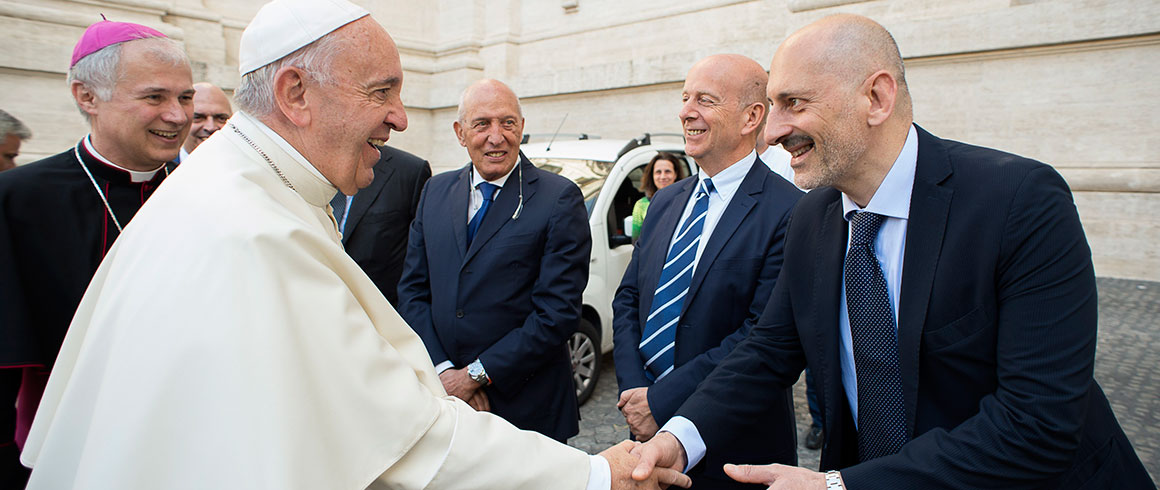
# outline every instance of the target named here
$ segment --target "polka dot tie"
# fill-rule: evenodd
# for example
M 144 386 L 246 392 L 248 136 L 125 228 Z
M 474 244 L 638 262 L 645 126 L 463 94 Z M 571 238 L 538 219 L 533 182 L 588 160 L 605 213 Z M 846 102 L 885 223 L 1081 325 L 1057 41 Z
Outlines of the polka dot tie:
M 860 462 L 898 452 L 907 441 L 905 413 L 898 358 L 897 329 L 883 274 L 874 252 L 873 242 L 885 217 L 874 213 L 858 212 L 850 218 L 851 242 L 845 261 L 845 278 L 847 306 L 852 337 L 853 351 L 857 380 L 857 402 L 858 450 Z

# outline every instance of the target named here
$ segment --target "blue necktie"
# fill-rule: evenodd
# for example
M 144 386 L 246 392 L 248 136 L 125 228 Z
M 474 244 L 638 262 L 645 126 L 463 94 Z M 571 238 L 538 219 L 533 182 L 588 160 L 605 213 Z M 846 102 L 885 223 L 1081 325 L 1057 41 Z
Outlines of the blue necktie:
M 471 220 L 468 225 L 467 245 L 470 246 L 486 213 L 493 201 L 493 197 L 495 192 L 499 187 L 494 184 L 486 182 L 480 182 L 477 186 L 483 196 L 483 201 L 481 206 Z
M 859 461 L 865 461 L 898 452 L 907 441 L 905 414 L 898 355 L 897 329 L 884 278 L 873 248 L 873 242 L 885 217 L 874 213 L 858 212 L 851 219 L 851 244 L 845 260 L 845 275 L 846 295 L 857 381 L 858 413 L 857 417 Z
M 691 213 L 679 229 L 661 272 L 649 315 L 642 332 L 642 340 L 638 347 L 646 369 L 646 376 L 655 381 L 661 379 L 673 369 L 676 328 L 694 271 L 695 260 L 708 208 L 709 194 L 714 191 L 711 179 L 705 179 L 703 188 L 698 191 Z

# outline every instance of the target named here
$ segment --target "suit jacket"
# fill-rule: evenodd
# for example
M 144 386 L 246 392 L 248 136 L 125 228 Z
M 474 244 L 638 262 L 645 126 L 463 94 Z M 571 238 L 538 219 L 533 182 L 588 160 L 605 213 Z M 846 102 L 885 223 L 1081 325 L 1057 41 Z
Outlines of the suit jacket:
M 386 146 L 380 146 L 381 157 L 374 167 L 374 179 L 370 186 L 361 190 L 354 196 L 347 214 L 342 240 L 345 249 L 377 286 L 393 307 L 398 305 L 397 286 L 402 273 L 410 225 L 416 214 L 422 188 L 432 174 L 428 162 L 408 152 Z M 338 194 L 331 202 L 332 207 L 345 206 L 345 196 Z
M 841 469 L 847 488 L 1043 488 L 1048 489 L 1153 487 L 1117 422 L 1104 395 L 1092 377 L 1096 339 L 1096 289 L 1091 255 L 1068 187 L 1056 171 L 1045 164 L 989 149 L 941 140 L 918 128 L 918 157 L 906 237 L 898 316 L 899 358 L 909 441 L 899 453 L 858 464 L 857 437 L 840 376 L 838 310 L 847 235 L 839 191 L 827 187 L 810 192 L 797 206 L 787 233 L 785 267 L 758 325 L 678 412 L 694 421 L 709 448 L 725 445 L 773 398 L 770 394 L 794 382 L 807 359 L 818 387 L 825 431 L 821 468 Z
M 650 312 L 668 250 L 686 204 L 700 180 L 695 175 L 658 191 L 651 204 L 632 258 L 614 300 L 614 356 L 620 391 L 648 385 L 649 406 L 657 423 L 663 425 L 724 357 L 746 336 L 761 314 L 782 266 L 783 239 L 792 209 L 803 193 L 757 159 L 722 214 L 697 265 L 684 302 L 676 333 L 674 370 L 655 384 L 647 379 L 638 346 L 642 338 L 642 328 Z M 715 480 L 714 488 L 736 485 L 721 469 L 723 463 L 796 463 L 795 435 L 791 393 L 781 389 L 759 416 L 762 423 L 746 437 L 736 439 L 728 448 L 711 453 L 692 475 L 698 487 L 706 479 Z
M 471 166 L 434 176 L 427 183 L 421 197 L 418 214 L 412 224 L 403 276 L 399 285 L 399 312 L 423 339 L 435 365 L 447 360 L 460 368 L 479 358 L 493 383 L 485 388 L 493 412 L 523 429 L 534 430 L 562 441 L 578 432 L 578 409 L 566 340 L 578 329 L 583 291 L 587 283 L 591 242 L 588 217 L 579 188 L 566 178 L 536 168 L 521 154 L 520 168 L 511 174 L 486 214 L 470 247 L 466 244 L 468 199 L 471 179 Z M 523 206 L 518 219 L 512 219 L 522 192 Z

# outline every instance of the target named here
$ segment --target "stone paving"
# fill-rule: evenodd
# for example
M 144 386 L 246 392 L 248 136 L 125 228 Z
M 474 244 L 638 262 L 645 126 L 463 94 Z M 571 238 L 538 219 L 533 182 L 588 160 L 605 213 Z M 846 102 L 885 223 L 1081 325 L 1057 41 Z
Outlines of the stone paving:
M 1160 283 L 1102 278 L 1097 279 L 1100 297 L 1099 328 L 1095 370 L 1095 376 L 1107 396 L 1120 423 L 1155 482 L 1160 478 L 1160 363 Z M 624 439 L 629 432 L 623 418 L 616 409 L 617 391 L 613 361 L 610 353 L 604 359 L 600 381 L 592 397 L 581 409 L 580 433 L 568 441 L 570 445 L 592 453 L 598 452 Z M 809 416 L 806 404 L 804 381 L 799 380 L 794 389 L 799 438 L 809 426 Z M 817 469 L 819 462 L 819 451 L 808 450 L 799 445 L 799 465 Z

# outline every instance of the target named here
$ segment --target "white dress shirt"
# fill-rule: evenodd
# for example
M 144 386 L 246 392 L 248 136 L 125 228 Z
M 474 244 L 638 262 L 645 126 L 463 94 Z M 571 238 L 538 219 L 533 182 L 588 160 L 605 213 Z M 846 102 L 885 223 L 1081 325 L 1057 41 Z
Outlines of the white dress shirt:
M 917 132 L 912 124 L 901 152 L 866 207 L 861 209 L 847 194 L 842 193 L 844 217 L 848 220 L 853 211 L 869 211 L 886 216 L 874 243 L 875 254 L 881 266 L 893 309 L 897 329 L 897 313 L 909 209 L 917 161 Z M 857 420 L 857 380 L 852 351 L 852 343 L 845 297 L 845 284 L 843 279 L 840 303 L 839 331 L 843 386 L 847 394 L 855 421 Z M 689 419 L 675 415 L 659 430 L 671 432 L 685 448 L 687 459 L 686 471 L 699 463 L 706 453 L 706 447 L 698 429 Z

